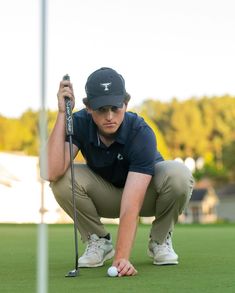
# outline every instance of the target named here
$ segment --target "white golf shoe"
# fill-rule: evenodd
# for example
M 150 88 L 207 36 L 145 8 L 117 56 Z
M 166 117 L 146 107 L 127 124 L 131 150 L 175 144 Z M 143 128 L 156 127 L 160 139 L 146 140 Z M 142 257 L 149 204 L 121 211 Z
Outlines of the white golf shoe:
M 173 248 L 172 243 L 171 234 L 169 233 L 165 241 L 161 244 L 159 244 L 155 241 L 151 239 L 150 239 L 148 247 L 148 255 L 153 258 L 153 264 L 158 265 L 174 265 L 178 264 L 178 256 L 175 252 Z
M 79 258 L 78 262 L 78 266 L 81 267 L 96 267 L 103 266 L 104 262 L 107 260 L 111 259 L 114 255 L 115 252 L 113 248 L 111 236 L 110 239 L 111 240 L 109 240 L 105 238 L 99 238 L 96 234 L 92 234 L 89 239 L 88 242 L 86 249 L 83 255 Z

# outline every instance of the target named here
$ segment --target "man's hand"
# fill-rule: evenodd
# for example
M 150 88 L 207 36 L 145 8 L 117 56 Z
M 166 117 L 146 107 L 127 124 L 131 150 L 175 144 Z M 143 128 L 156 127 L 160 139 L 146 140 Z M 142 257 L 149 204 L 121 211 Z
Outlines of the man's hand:
M 133 276 L 137 274 L 138 273 L 136 269 L 134 267 L 128 260 L 124 259 L 120 259 L 118 260 L 113 262 L 113 266 L 117 267 L 118 272 L 118 276 L 120 277 L 125 276 Z
M 66 97 L 70 98 L 71 102 L 71 106 L 73 110 L 75 104 L 75 100 L 74 96 L 73 87 L 70 81 L 66 80 L 62 80 L 60 83 L 59 89 L 57 94 L 58 104 L 58 109 L 60 113 L 65 113 L 65 97 Z

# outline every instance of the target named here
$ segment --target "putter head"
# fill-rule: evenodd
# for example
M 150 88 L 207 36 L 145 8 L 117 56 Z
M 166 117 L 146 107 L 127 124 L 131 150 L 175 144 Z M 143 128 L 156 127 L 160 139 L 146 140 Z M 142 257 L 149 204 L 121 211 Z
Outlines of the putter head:
M 77 277 L 79 274 L 79 270 L 77 269 L 75 269 L 70 271 L 64 276 L 67 277 Z

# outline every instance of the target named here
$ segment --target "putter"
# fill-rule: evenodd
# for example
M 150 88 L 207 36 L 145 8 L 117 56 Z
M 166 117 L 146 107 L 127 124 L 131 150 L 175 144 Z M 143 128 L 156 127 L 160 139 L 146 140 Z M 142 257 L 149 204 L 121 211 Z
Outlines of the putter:
M 64 277 L 74 277 L 78 276 L 79 272 L 78 265 L 78 245 L 77 226 L 78 219 L 77 221 L 76 204 L 74 188 L 74 174 L 73 153 L 72 137 L 73 133 L 73 122 L 72 115 L 71 102 L 69 98 L 65 96 L 65 105 L 66 125 L 66 134 L 68 135 L 69 139 L 70 160 L 71 175 L 72 193 L 73 202 L 74 222 L 74 228 L 75 258 L 75 268 L 67 273 Z M 70 80 L 70 78 L 68 74 L 66 74 L 63 78 L 63 80 Z

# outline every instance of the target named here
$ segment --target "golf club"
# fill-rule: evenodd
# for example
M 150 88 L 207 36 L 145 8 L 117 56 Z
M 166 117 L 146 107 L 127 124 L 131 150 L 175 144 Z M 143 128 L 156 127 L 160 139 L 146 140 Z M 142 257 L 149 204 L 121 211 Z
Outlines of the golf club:
M 69 139 L 70 160 L 71 175 L 72 193 L 73 202 L 74 216 L 74 230 L 75 250 L 75 268 L 67 273 L 64 277 L 74 277 L 78 276 L 79 272 L 78 265 L 78 254 L 77 225 L 77 220 L 76 205 L 74 189 L 74 175 L 73 154 L 73 146 L 72 142 L 73 128 L 73 121 L 72 114 L 71 101 L 69 97 L 65 97 L 65 105 L 66 125 L 66 134 L 68 135 Z M 63 80 L 70 80 L 70 78 L 68 74 L 66 74 L 63 78 Z

